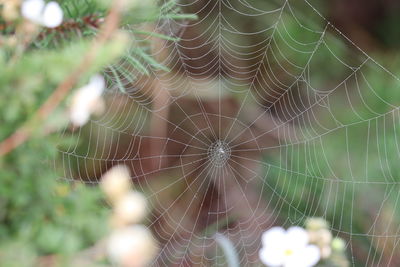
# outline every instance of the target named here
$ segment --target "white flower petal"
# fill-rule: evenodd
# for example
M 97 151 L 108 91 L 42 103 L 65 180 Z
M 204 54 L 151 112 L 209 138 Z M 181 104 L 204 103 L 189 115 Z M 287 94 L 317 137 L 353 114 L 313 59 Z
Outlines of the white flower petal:
M 90 96 L 90 91 L 87 86 L 81 88 L 76 91 L 73 97 L 72 102 L 70 113 L 70 118 L 72 123 L 76 126 L 82 126 L 88 122 L 90 115 L 90 103 L 91 99 Z
M 314 245 L 308 245 L 308 246 L 295 250 L 293 254 L 289 256 L 285 257 L 284 267 L 311 267 L 317 264 L 320 259 L 320 252 L 318 248 Z
M 309 240 L 309 236 L 306 230 L 302 228 L 297 226 L 293 226 L 288 229 L 286 233 L 286 241 L 288 245 L 292 248 L 300 248 L 304 247 L 308 244 Z
M 63 12 L 61 8 L 57 2 L 52 1 L 47 4 L 44 9 L 42 16 L 42 21 L 43 25 L 50 28 L 54 28 L 59 26 L 62 23 L 63 19 Z
M 129 170 L 126 165 L 118 165 L 113 167 L 104 174 L 101 179 L 101 185 L 100 183 L 101 188 L 105 193 L 108 198 L 114 203 L 123 196 L 127 194 L 127 193 L 131 188 L 130 178 L 131 178 Z
M 263 246 L 272 246 L 276 247 L 278 243 L 280 244 L 283 242 L 285 242 L 286 231 L 281 227 L 273 227 L 271 228 L 262 234 L 262 238 L 261 236 Z
M 102 104 L 102 100 L 101 96 L 105 87 L 105 83 L 104 78 L 100 75 L 95 75 L 90 79 L 89 84 L 86 85 L 77 90 L 73 96 L 71 107 L 70 116 L 71 122 L 76 126 L 82 126 L 87 123 L 92 113 Z
M 41 21 L 43 8 L 45 7 L 45 2 L 42 0 L 26 0 L 22 2 L 21 7 L 21 12 L 22 16 L 36 23 L 40 23 Z
M 313 245 L 309 245 L 303 250 L 302 254 L 304 255 L 304 261 L 307 267 L 308 266 L 313 266 L 318 263 L 318 262 L 320 259 L 320 251 L 317 246 Z
M 145 217 L 147 213 L 147 200 L 142 194 L 138 192 L 132 191 L 127 194 L 119 199 L 115 205 L 114 211 L 116 220 L 122 225 L 133 223 L 137 223 Z
M 72 123 L 76 126 L 80 127 L 86 124 L 88 121 L 90 117 L 90 113 L 89 112 L 86 108 L 82 107 L 73 107 L 71 110 L 70 115 L 70 119 Z
M 126 227 L 113 231 L 108 241 L 107 250 L 109 257 L 113 262 L 119 266 L 148 266 L 149 261 L 154 257 L 157 251 L 157 246 L 155 241 L 150 231 L 145 227 L 141 225 L 134 225 L 132 226 Z
M 93 89 L 93 95 L 97 96 L 97 97 L 101 95 L 103 92 L 105 88 L 105 81 L 103 77 L 101 75 L 97 74 L 92 77 L 91 78 L 89 82 L 89 88 L 90 86 L 92 91 Z
M 285 257 L 283 249 L 279 249 L 271 245 L 272 246 L 264 247 L 259 251 L 259 257 L 262 263 L 266 265 L 271 267 L 280 266 L 284 264 Z

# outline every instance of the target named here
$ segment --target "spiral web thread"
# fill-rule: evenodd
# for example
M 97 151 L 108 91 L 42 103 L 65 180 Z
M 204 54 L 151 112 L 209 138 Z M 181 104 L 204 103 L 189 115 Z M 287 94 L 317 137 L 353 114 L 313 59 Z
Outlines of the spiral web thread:
M 330 221 L 333 234 L 346 239 L 351 264 L 388 265 L 396 261 L 400 229 L 398 224 L 399 172 L 400 147 L 397 141 L 399 112 L 397 94 L 399 79 L 369 56 L 331 24 L 307 0 L 261 1 L 229 0 L 178 2 L 183 10 L 196 13 L 200 18 L 194 22 L 162 21 L 152 30 L 176 37 L 181 41 L 160 41 L 148 53 L 173 71 L 152 70 L 150 77 L 135 82 L 138 74 L 129 70 L 129 61 L 123 61 L 110 67 L 106 74 L 111 83 L 107 96 L 107 112 L 101 116 L 92 119 L 87 126 L 74 132 L 80 142 L 58 150 L 63 159 L 63 169 L 59 176 L 63 179 L 97 183 L 105 169 L 118 164 L 130 166 L 135 187 L 146 192 L 152 207 L 147 223 L 160 242 L 160 252 L 153 266 L 190 266 L 222 262 L 224 257 L 215 242 L 215 232 L 221 233 L 232 242 L 243 266 L 252 266 L 259 263 L 260 234 L 273 225 L 289 226 L 302 223 L 307 217 L 320 216 Z M 254 23 L 246 29 L 240 25 Z

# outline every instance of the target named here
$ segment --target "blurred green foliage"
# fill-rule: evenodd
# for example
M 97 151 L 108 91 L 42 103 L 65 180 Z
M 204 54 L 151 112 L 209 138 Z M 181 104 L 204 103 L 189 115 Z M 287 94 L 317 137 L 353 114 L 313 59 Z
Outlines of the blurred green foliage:
M 35 266 L 40 255 L 58 254 L 64 260 L 101 239 L 107 231 L 108 211 L 99 188 L 87 186 L 79 182 L 57 180 L 56 171 L 60 168 L 57 149 L 77 142 L 66 131 L 61 136 L 60 131 L 68 127 L 69 122 L 65 110 L 66 106 L 63 102 L 45 122 L 35 121 L 34 130 L 28 141 L 6 155 L 0 157 L 0 266 Z M 92 49 L 90 43 L 97 32 L 112 1 L 88 1 L 67 0 L 60 2 L 64 13 L 64 23 L 56 30 L 43 29 L 26 45 L 22 44 L 25 33 L 19 36 L 18 31 L 23 19 L 7 22 L 0 17 L 0 42 L 4 40 L 4 45 L 0 45 L 0 87 L 2 97 L 0 99 L 0 141 L 4 140 L 32 118 L 34 114 L 63 80 L 76 69 L 84 55 Z M 131 67 L 147 75 L 147 67 L 164 68 L 145 52 L 145 45 L 132 48 L 136 52 L 127 56 L 128 38 L 113 38 L 101 47 L 99 53 L 102 57 L 97 57 L 81 76 L 78 86 L 86 83 L 90 76 L 102 70 L 125 55 L 130 59 Z M 164 18 L 175 19 L 181 16 L 174 7 L 175 1 L 169 1 L 161 8 L 151 1 L 138 6 L 128 5 L 122 19 L 122 25 L 146 21 L 154 21 Z M 115 76 L 120 75 L 119 70 L 115 70 Z M 4 7 L 0 3 L 0 11 Z

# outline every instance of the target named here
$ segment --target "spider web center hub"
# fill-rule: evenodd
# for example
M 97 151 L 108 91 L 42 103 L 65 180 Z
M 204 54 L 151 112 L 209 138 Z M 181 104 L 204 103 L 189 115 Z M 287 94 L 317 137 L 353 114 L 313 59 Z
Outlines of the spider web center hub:
M 219 140 L 218 140 L 211 145 L 208 150 L 208 157 L 212 165 L 216 167 L 220 167 L 224 166 L 229 159 L 231 155 L 231 150 L 229 146 L 226 142 Z

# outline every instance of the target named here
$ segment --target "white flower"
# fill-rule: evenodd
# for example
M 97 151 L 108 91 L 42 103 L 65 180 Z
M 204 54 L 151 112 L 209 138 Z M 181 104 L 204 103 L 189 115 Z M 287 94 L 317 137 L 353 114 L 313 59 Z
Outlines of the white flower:
M 102 76 L 98 75 L 94 75 L 90 80 L 89 84 L 77 90 L 73 96 L 72 103 L 70 111 L 70 119 L 72 123 L 76 126 L 82 126 L 87 123 L 89 119 L 91 114 L 102 110 L 104 107 L 103 99 L 101 97 L 105 87 L 105 82 Z
M 262 246 L 263 246 L 259 252 L 259 256 L 261 260 L 265 265 L 273 267 L 277 266 L 292 267 L 307 267 L 314 266 L 320 259 L 320 252 L 317 246 L 309 244 L 309 237 L 307 231 L 300 227 L 294 226 L 296 227 L 291 227 L 286 231 L 280 227 L 273 227 L 267 231 L 262 236 Z
M 21 12 L 24 17 L 29 20 L 40 25 L 50 28 L 54 28 L 59 26 L 63 20 L 63 12 L 61 8 L 57 2 L 52 1 L 46 4 L 43 0 L 24 0 L 21 6 Z
M 119 199 L 125 195 L 131 188 L 130 178 L 130 174 L 128 168 L 123 165 L 117 165 L 112 168 L 105 173 L 102 178 L 100 186 L 110 200 L 115 203 Z
M 148 265 L 155 255 L 157 251 L 156 243 L 150 231 L 145 227 L 141 225 L 132 226 L 117 230 L 112 233 L 108 241 L 107 249 L 110 260 L 119 266 L 128 267 L 143 267 Z
M 136 223 L 142 220 L 146 216 L 147 212 L 147 201 L 145 197 L 141 193 L 132 191 L 121 197 L 116 203 L 114 211 L 115 212 L 114 216 L 114 223 L 118 226 L 123 226 L 132 223 Z

